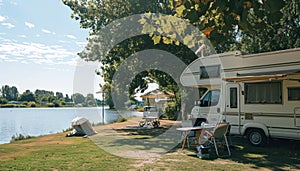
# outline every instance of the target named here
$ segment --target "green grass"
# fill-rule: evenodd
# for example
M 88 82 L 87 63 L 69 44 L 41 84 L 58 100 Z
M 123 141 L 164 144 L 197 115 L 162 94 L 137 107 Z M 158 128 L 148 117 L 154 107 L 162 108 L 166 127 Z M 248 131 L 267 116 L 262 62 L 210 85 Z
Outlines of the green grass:
M 157 158 L 141 159 L 132 159 L 119 157 L 106 152 L 93 143 L 89 138 L 73 137 L 65 137 L 65 133 L 61 133 L 51 135 L 27 139 L 14 142 L 10 144 L 0 145 L 0 170 L 230 170 L 300 170 L 300 141 L 277 140 L 271 141 L 267 147 L 253 147 L 247 144 L 243 138 L 235 137 L 232 138 L 234 146 L 231 157 L 223 158 L 215 158 L 208 160 L 202 160 L 196 157 L 195 149 L 186 149 L 181 153 L 180 145 L 169 152 Z M 135 131 L 123 129 L 118 130 L 117 133 L 125 133 L 133 138 L 150 138 L 160 132 L 164 132 L 163 128 L 159 129 L 147 129 Z

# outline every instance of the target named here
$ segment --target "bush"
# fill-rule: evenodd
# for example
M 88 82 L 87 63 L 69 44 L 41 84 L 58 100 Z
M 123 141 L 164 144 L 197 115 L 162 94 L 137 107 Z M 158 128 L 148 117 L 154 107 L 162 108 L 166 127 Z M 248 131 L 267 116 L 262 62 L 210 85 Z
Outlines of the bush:
M 54 107 L 54 104 L 52 103 L 47 103 L 46 106 L 49 107 Z
M 0 98 L 0 104 L 7 104 L 8 103 L 7 99 L 3 98 Z
M 32 101 L 30 101 L 29 103 L 28 101 L 28 106 L 31 107 L 36 107 L 36 103 Z
M 60 104 L 60 106 L 65 106 L 67 104 L 63 101 L 61 101 Z
M 60 104 L 58 103 L 54 103 L 54 107 L 60 107 Z
M 12 142 L 26 139 L 32 138 L 32 136 L 27 135 L 29 136 L 25 136 L 21 134 L 15 134 L 17 135 L 13 135 L 10 142 Z
M 177 118 L 177 110 L 175 102 L 169 102 L 168 101 L 167 106 L 164 110 L 164 115 L 169 119 L 176 120 Z

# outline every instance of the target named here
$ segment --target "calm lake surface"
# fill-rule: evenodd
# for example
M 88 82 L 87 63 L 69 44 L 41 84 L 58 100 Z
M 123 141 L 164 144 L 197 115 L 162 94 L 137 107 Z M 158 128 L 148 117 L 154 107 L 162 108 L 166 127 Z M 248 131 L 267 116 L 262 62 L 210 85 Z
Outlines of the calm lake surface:
M 66 129 L 71 127 L 71 121 L 76 117 L 84 117 L 88 119 L 91 123 L 97 124 L 102 122 L 102 107 L 97 107 L 93 108 L 0 108 L 0 144 L 9 143 L 12 136 L 18 134 L 34 136 L 44 135 L 56 133 L 61 132 Z M 116 111 L 105 109 L 104 113 L 105 115 L 105 123 L 110 123 L 116 121 L 120 115 Z M 131 112 L 127 112 L 121 114 L 123 115 L 130 116 L 140 116 L 143 114 L 139 112 Z

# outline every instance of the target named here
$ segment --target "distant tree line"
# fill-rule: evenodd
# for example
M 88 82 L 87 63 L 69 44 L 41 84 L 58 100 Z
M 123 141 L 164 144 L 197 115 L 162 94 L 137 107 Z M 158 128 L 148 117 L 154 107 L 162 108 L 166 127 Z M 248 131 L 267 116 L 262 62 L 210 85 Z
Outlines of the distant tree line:
M 53 91 L 41 90 L 38 89 L 33 92 L 29 91 L 31 90 L 26 90 L 26 91 L 20 94 L 18 90 L 15 86 L 13 86 L 5 85 L 1 87 L 0 92 L 0 104 L 2 105 L 6 105 L 10 104 L 12 105 L 17 104 L 21 104 L 25 106 L 33 107 L 40 106 L 56 107 L 65 106 L 74 106 L 72 105 L 81 106 L 96 106 L 97 104 L 97 100 L 95 99 L 93 94 L 87 94 L 87 96 L 85 96 L 79 93 L 74 93 L 70 98 L 68 94 L 67 93 L 64 97 L 63 93 L 59 92 L 54 93 Z

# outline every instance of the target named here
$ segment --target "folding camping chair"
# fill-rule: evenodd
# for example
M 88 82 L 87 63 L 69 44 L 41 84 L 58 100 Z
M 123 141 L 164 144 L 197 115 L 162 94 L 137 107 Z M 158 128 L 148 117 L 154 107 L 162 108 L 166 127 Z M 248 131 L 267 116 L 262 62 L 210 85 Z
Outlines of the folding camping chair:
M 229 125 L 229 123 L 222 123 L 217 125 L 214 131 L 211 135 L 210 140 L 211 143 L 213 143 L 216 151 L 217 156 L 219 157 L 231 156 L 231 153 L 229 147 L 228 141 L 226 136 L 228 131 Z M 228 155 L 223 155 L 221 156 L 219 153 L 219 146 L 222 146 L 220 145 L 224 145 L 226 146 L 228 153 Z M 224 143 L 225 140 L 225 144 Z

